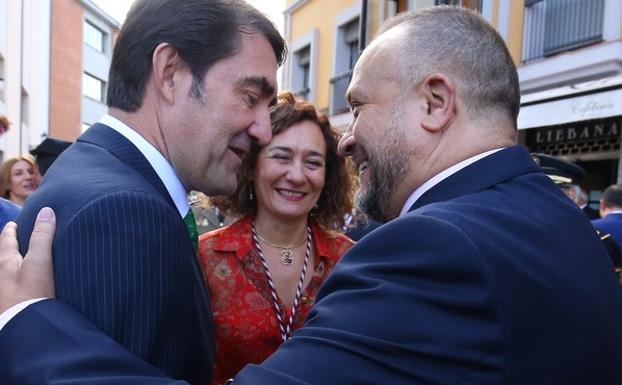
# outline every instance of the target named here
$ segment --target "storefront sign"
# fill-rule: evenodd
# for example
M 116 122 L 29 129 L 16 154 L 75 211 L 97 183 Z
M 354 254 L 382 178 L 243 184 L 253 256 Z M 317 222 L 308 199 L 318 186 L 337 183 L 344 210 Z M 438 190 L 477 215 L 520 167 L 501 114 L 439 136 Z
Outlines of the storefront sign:
M 527 134 L 529 144 L 541 145 L 544 144 L 553 144 L 576 141 L 583 141 L 593 139 L 612 138 L 616 138 L 620 136 L 620 118 L 613 119 L 579 122 L 572 124 L 559 127 L 550 127 L 531 129 Z
M 526 129 L 536 127 L 544 127 L 588 120 L 599 119 L 622 115 L 622 89 L 615 89 L 602 92 L 556 100 L 522 106 L 518 118 L 518 129 Z

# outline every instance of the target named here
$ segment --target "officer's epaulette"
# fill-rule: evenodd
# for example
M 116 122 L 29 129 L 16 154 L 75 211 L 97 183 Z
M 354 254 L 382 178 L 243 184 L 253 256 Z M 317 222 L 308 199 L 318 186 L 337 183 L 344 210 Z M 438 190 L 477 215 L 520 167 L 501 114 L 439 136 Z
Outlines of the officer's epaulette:
M 599 234 L 601 240 L 604 240 L 610 237 L 612 235 L 608 234 Z

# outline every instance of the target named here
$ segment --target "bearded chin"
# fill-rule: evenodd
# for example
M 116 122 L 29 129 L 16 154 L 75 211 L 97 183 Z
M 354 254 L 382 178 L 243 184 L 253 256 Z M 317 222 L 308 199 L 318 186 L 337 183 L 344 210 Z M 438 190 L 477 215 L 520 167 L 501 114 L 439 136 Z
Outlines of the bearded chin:
M 381 183 L 381 179 L 379 175 L 378 169 L 375 167 L 369 170 L 373 172 L 370 176 L 369 184 L 366 188 L 360 187 L 355 197 L 357 206 L 372 219 L 383 223 L 393 219 L 389 211 L 390 194 L 394 183 L 390 180 L 385 180 Z

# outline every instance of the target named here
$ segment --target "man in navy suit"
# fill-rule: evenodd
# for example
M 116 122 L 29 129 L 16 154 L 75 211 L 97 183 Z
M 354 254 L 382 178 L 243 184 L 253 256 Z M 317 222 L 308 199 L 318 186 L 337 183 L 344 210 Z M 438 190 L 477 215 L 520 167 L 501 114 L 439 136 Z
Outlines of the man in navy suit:
M 614 241 L 622 248 L 622 185 L 611 185 L 604 191 L 600 201 L 600 212 L 601 218 L 591 221 L 595 228 L 601 232 L 610 234 Z M 620 258 L 614 260 L 614 264 L 618 271 L 622 271 L 622 259 Z
M 545 385 L 621 384 L 622 376 L 622 289 L 617 283 L 603 247 L 584 214 L 543 174 L 524 148 L 516 145 L 516 121 L 520 99 L 516 69 L 500 35 L 477 14 L 455 7 L 436 7 L 392 19 L 362 54 L 354 70 L 347 96 L 355 117 L 340 143 L 340 151 L 353 157 L 362 178 L 358 202 L 374 219 L 389 222 L 368 234 L 345 255 L 325 283 L 306 323 L 274 354 L 260 365 L 249 365 L 236 376 L 234 384 L 316 384 L 516 384 Z M 108 364 L 123 366 L 122 378 L 146 381 L 154 378 L 137 361 L 118 352 Z M 41 232 L 25 262 L 46 264 L 45 244 L 54 223 L 40 221 Z M 5 281 L 1 287 L 29 288 L 16 278 L 33 274 L 27 269 L 0 269 Z M 0 238 L 0 258 L 9 261 L 20 256 L 11 246 L 11 227 Z M 61 355 L 87 346 L 80 339 L 54 350 Z M 90 348 L 84 362 L 97 363 L 102 355 Z M 0 294 L 0 305 L 12 297 Z M 75 324 L 74 318 L 67 312 L 67 322 Z
M 110 71 L 107 101 L 109 112 L 90 128 L 55 161 L 37 192 L 30 197 L 18 220 L 18 236 L 24 252 L 28 244 L 37 212 L 46 205 L 56 211 L 57 229 L 54 241 L 56 300 L 41 301 L 31 305 L 5 326 L 0 334 L 0 383 L 61 383 L 68 373 L 54 370 L 54 363 L 63 359 L 42 349 L 39 356 L 24 355 L 16 348 L 30 338 L 22 333 L 31 323 L 46 334 L 37 342 L 53 346 L 59 334 L 82 336 L 74 327 L 61 330 L 56 326 L 65 324 L 61 315 L 67 305 L 77 310 L 95 326 L 130 352 L 168 376 L 197 384 L 210 383 L 214 346 L 209 296 L 184 219 L 192 223 L 187 198 L 188 191 L 198 190 L 210 195 L 232 192 L 237 184 L 236 173 L 253 140 L 266 145 L 271 136 L 268 108 L 276 93 L 276 71 L 284 55 L 284 41 L 272 23 L 256 9 L 242 1 L 194 0 L 142 0 L 134 3 L 116 41 Z
M 600 213 L 602 218 L 592 221 L 593 225 L 599 230 L 611 234 L 618 244 L 622 246 L 622 185 L 611 185 L 604 191 L 600 201 Z

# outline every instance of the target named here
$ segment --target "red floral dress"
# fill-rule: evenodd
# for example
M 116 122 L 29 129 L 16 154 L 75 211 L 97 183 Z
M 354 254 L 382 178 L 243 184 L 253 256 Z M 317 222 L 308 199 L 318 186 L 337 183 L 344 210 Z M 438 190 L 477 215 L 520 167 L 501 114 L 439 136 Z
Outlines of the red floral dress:
M 216 358 L 212 384 L 223 384 L 227 379 L 235 376 L 247 363 L 260 363 L 278 348 L 282 341 L 269 286 L 258 253 L 251 236 L 252 218 L 247 216 L 229 226 L 202 235 L 199 240 L 199 258 L 210 291 L 215 330 Z M 310 282 L 303 292 L 293 324 L 293 330 L 301 327 L 310 311 L 321 285 L 340 257 L 353 245 L 353 241 L 341 234 L 329 233 L 314 223 L 311 227 L 316 264 L 307 271 L 313 274 Z M 292 308 L 286 307 L 286 318 L 288 318 Z M 285 306 L 280 302 L 281 309 Z

